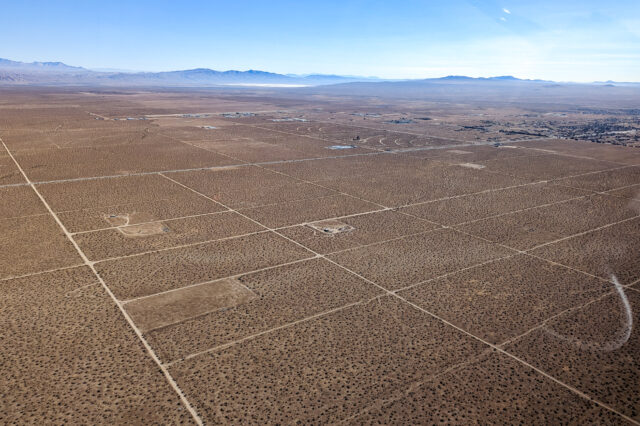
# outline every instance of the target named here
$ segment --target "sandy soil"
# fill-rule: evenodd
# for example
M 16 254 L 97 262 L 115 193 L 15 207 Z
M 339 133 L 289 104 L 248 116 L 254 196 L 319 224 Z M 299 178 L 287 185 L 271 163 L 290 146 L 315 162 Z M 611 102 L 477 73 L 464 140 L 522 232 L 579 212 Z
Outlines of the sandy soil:
M 634 424 L 640 422 L 640 360 L 638 324 L 640 305 L 640 151 L 626 133 L 616 138 L 599 134 L 596 141 L 569 138 L 606 120 L 637 126 L 637 100 L 614 101 L 595 97 L 504 100 L 494 96 L 427 94 L 420 98 L 388 94 L 372 97 L 306 88 L 281 90 L 266 87 L 179 91 L 0 88 L 0 345 L 0 423 L 178 424 L 371 423 L 419 424 L 446 423 Z

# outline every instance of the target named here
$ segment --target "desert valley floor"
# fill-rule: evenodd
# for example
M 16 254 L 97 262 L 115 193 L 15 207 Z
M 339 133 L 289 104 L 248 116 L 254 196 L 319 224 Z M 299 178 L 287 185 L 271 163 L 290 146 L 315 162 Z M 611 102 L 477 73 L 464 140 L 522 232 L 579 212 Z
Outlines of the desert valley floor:
M 636 424 L 640 423 L 640 148 L 559 137 L 555 130 L 600 121 L 604 112 L 512 104 L 480 105 L 295 94 L 289 92 L 1 89 L 0 106 L 0 424 L 25 423 L 265 424 L 270 423 L 512 423 Z

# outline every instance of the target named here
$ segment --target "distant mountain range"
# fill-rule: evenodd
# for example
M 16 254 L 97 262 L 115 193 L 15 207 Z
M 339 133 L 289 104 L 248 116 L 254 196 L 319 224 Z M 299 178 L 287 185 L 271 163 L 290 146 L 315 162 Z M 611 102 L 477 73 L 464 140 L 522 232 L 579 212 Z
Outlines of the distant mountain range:
M 376 81 L 376 78 L 318 74 L 304 75 L 287 75 L 255 70 L 241 71 L 232 70 L 226 71 L 218 71 L 205 68 L 160 72 L 139 72 L 95 71 L 80 67 L 70 66 L 60 62 L 36 62 L 28 63 L 9 60 L 0 58 L 0 84 L 7 85 L 90 85 L 113 86 L 189 86 L 194 87 L 228 85 L 269 86 L 313 86 L 353 82 Z
M 61 62 L 35 62 L 29 63 L 21 62 L 0 58 L 0 69 L 22 70 L 27 71 L 54 72 L 67 72 L 85 70 L 81 67 L 76 67 L 67 65 Z
M 413 91 L 417 86 L 421 88 L 450 87 L 462 89 L 469 86 L 484 86 L 497 88 L 503 85 L 537 87 L 552 87 L 559 84 L 551 81 L 537 80 L 525 80 L 510 76 L 485 77 L 449 76 L 438 78 L 406 80 L 386 80 L 373 77 L 368 77 L 314 74 L 306 75 L 280 74 L 257 70 L 239 71 L 234 70 L 218 71 L 205 68 L 159 72 L 130 72 L 126 71 L 92 70 L 81 67 L 67 65 L 61 62 L 35 62 L 27 63 L 0 58 L 0 85 L 92 86 L 100 86 L 181 87 L 240 86 L 290 87 L 305 86 L 319 86 L 347 84 L 353 89 L 357 88 L 371 90 L 393 87 L 398 90 Z M 608 81 L 593 83 L 600 86 L 637 85 L 639 83 L 619 83 Z

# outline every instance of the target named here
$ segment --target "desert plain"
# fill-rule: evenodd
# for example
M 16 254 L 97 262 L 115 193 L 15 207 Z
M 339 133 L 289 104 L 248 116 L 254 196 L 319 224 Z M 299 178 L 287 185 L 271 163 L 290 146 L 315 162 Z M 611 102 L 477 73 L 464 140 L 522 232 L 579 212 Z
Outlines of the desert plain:
M 579 109 L 566 100 L 552 103 L 496 99 L 415 99 L 270 89 L 153 90 L 148 89 L 0 88 L 0 423 L 163 424 L 432 424 L 437 423 L 640 424 L 640 157 L 637 109 L 584 99 Z

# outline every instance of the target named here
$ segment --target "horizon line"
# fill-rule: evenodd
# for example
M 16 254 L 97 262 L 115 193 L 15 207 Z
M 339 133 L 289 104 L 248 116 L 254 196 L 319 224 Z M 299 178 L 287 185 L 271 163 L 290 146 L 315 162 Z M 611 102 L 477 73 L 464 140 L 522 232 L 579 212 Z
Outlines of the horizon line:
M 91 72 L 109 74 L 151 74 L 205 70 L 223 73 L 228 72 L 259 72 L 294 78 L 305 78 L 315 76 L 332 76 L 340 78 L 345 78 L 375 80 L 382 82 L 407 82 L 425 80 L 440 80 L 450 78 L 487 79 L 512 79 L 520 81 L 543 82 L 569 84 L 640 84 L 640 81 L 593 80 L 554 80 L 539 78 L 523 78 L 512 75 L 505 74 L 499 75 L 481 75 L 479 76 L 456 74 L 441 75 L 436 77 L 418 77 L 404 78 L 369 76 L 348 74 L 311 72 L 305 73 L 285 73 L 263 70 L 254 68 L 242 69 L 228 69 L 224 70 L 205 67 L 201 67 L 178 69 L 172 69 L 156 71 L 146 70 L 133 70 L 105 67 L 87 67 L 80 65 L 70 65 L 62 61 L 41 61 L 37 60 L 29 62 L 21 61 L 0 57 L 0 61 L 7 61 L 26 65 L 49 64 L 56 64 Z

